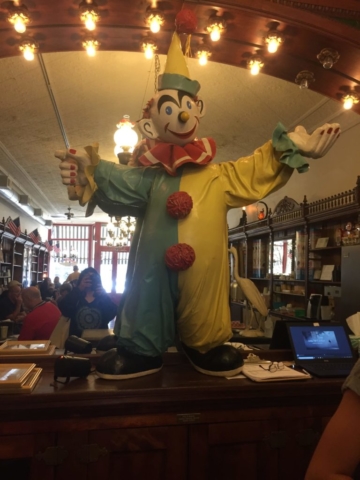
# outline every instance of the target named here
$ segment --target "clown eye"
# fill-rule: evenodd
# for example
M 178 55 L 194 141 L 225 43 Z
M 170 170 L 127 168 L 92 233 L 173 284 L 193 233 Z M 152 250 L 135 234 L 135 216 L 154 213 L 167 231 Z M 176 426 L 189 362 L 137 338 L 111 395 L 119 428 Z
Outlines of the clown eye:
M 171 115 L 172 113 L 172 108 L 169 106 L 167 106 L 165 110 L 165 111 L 167 115 Z
M 192 107 L 191 102 L 189 101 L 187 101 L 187 105 L 188 109 L 191 109 Z

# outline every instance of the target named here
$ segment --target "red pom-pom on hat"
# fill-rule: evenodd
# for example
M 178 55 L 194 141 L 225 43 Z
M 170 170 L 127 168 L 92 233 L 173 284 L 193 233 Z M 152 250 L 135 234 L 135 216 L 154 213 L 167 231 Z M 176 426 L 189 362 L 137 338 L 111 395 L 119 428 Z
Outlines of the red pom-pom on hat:
M 197 18 L 193 11 L 189 9 L 182 9 L 176 16 L 175 23 L 177 32 L 182 33 L 191 34 L 195 32 L 197 27 Z
M 169 247 L 166 251 L 165 258 L 165 262 L 168 268 L 174 271 L 182 271 L 186 270 L 191 267 L 195 260 L 195 252 L 193 248 L 189 245 L 184 243 L 180 243 Z

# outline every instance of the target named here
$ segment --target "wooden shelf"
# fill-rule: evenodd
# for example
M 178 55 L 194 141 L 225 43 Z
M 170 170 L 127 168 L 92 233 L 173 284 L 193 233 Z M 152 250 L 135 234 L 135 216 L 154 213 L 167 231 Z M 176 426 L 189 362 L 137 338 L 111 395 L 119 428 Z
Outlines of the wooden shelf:
M 288 295 L 301 297 L 305 298 L 305 295 L 303 294 L 299 294 L 291 292 L 279 292 L 273 291 L 274 295 Z
M 270 281 L 270 279 L 268 278 L 251 277 L 249 277 L 249 278 L 253 281 Z
M 340 286 L 341 285 L 341 281 L 334 281 L 316 280 L 309 280 L 309 283 L 316 284 L 324 284 Z
M 341 246 L 328 246 L 330 247 L 325 247 L 319 248 L 309 249 L 309 252 L 321 252 L 328 251 L 337 250 L 341 249 Z
M 304 280 L 297 280 L 293 279 L 283 280 L 277 279 L 273 279 L 274 282 L 279 283 L 303 283 L 306 281 Z

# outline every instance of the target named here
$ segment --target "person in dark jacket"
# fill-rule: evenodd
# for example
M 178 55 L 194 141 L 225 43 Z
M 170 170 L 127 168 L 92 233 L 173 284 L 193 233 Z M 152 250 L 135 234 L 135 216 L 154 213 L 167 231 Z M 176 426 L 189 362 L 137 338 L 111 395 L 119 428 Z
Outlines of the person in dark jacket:
M 58 307 L 63 315 L 70 318 L 70 325 L 69 334 L 80 336 L 85 329 L 107 329 L 110 321 L 116 316 L 117 310 L 116 305 L 102 287 L 101 277 L 95 269 L 90 267 L 82 271 L 76 286 L 62 299 L 58 299 Z
M 39 287 L 41 295 L 42 300 L 46 301 L 52 298 L 54 291 L 51 280 L 49 277 L 45 277 Z

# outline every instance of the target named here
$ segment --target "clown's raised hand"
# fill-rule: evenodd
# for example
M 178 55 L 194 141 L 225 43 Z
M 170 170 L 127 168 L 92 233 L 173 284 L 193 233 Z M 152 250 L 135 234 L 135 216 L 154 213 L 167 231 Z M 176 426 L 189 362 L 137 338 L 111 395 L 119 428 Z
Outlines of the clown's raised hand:
M 55 152 L 55 156 L 61 160 L 60 166 L 60 172 L 63 184 L 70 186 L 84 186 L 88 184 L 88 181 L 85 174 L 85 168 L 91 164 L 91 159 L 87 152 L 85 152 L 80 155 L 77 154 L 76 150 L 72 149 L 67 150 L 59 150 Z
M 288 136 L 299 149 L 300 152 L 303 156 L 316 159 L 325 155 L 333 145 L 339 136 L 341 132 L 339 124 L 336 123 L 332 124 L 326 124 L 318 128 L 310 135 L 306 131 L 304 127 L 300 126 L 296 127 L 294 132 L 288 133 Z

